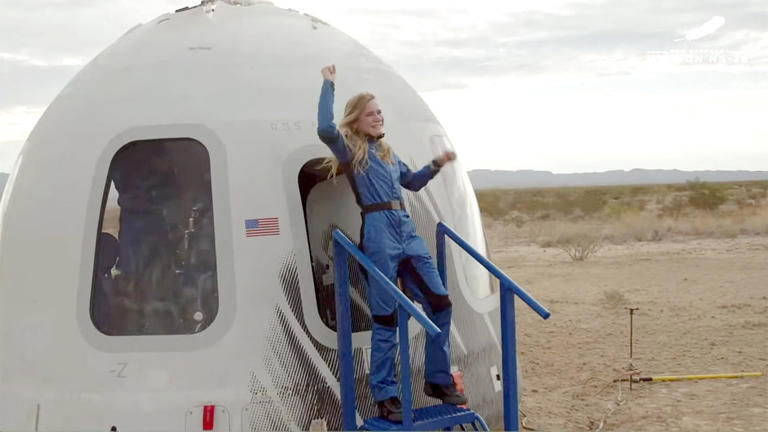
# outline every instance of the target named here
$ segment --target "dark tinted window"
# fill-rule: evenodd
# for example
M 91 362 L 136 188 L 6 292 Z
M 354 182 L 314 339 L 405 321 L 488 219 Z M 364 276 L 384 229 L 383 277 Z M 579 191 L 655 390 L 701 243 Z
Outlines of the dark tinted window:
M 218 310 L 217 276 L 209 157 L 206 148 L 200 142 L 190 139 L 133 141 L 123 147 L 113 156 L 106 181 L 99 234 L 97 239 L 90 312 L 92 320 L 99 330 L 108 335 L 161 335 L 194 334 L 207 328 L 214 319 Z

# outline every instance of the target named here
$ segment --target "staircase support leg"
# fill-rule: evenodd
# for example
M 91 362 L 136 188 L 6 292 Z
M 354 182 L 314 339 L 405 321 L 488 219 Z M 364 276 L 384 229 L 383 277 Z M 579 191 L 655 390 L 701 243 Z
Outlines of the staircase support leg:
M 446 271 L 446 246 L 445 235 L 441 228 L 441 224 L 438 224 L 436 235 L 436 252 L 437 270 L 444 287 L 445 287 L 447 291 Z
M 339 242 L 334 241 L 334 263 L 337 336 L 337 340 L 339 360 L 339 371 L 340 393 L 342 416 L 342 428 L 346 431 L 357 430 L 355 400 L 353 355 L 352 349 L 350 299 L 348 280 L 348 253 Z
M 506 431 L 513 431 L 517 432 L 519 428 L 517 378 L 516 344 L 514 298 L 514 293 L 512 287 L 503 282 L 500 287 L 502 352 L 503 393 L 504 413 L 504 427 Z
M 398 331 L 400 366 L 401 373 L 400 378 L 401 386 L 403 426 L 405 430 L 413 430 L 411 381 L 409 344 L 408 327 L 409 313 L 403 306 L 398 306 Z

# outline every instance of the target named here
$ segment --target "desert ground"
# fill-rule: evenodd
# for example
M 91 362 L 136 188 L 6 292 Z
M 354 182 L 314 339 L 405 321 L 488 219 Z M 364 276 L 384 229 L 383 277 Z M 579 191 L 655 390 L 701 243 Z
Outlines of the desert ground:
M 559 213 L 537 207 L 536 212 L 498 211 L 489 216 L 482 191 L 479 196 L 493 261 L 553 313 L 547 322 L 517 301 L 518 350 L 523 376 L 521 407 L 524 429 L 548 431 L 768 431 L 768 377 L 667 382 L 637 383 L 613 382 L 629 369 L 629 314 L 625 307 L 640 308 L 634 313 L 632 366 L 641 371 L 639 376 L 684 375 L 747 372 L 768 373 L 768 218 L 766 196 L 761 195 L 747 206 L 733 204 L 736 188 L 726 187 L 725 200 L 715 208 L 703 209 L 687 205 L 686 194 L 678 190 L 680 211 L 673 217 L 662 215 L 661 208 L 673 198 L 655 187 L 634 194 L 650 203 L 617 216 L 606 212 L 627 196 L 610 189 L 603 201 L 603 209 L 586 216 L 565 210 Z M 593 252 L 579 261 L 578 249 L 586 237 Z M 537 192 L 549 198 L 562 195 L 563 190 Z M 549 211 L 545 219 L 535 216 L 542 211 Z

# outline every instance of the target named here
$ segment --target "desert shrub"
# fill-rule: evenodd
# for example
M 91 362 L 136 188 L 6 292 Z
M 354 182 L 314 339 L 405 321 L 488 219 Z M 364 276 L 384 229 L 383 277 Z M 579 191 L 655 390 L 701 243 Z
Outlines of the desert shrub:
M 664 230 L 655 229 L 650 232 L 650 233 L 647 240 L 650 241 L 654 242 L 658 242 L 664 239 Z
M 527 217 L 527 220 L 543 220 L 554 219 L 562 216 L 579 218 L 594 215 L 602 211 L 610 192 L 602 188 L 565 188 L 541 189 L 497 190 L 485 190 L 477 191 L 478 203 L 483 214 L 492 218 L 501 219 L 513 212 L 517 212 Z M 617 196 L 624 197 L 624 192 Z
M 760 181 L 755 183 L 756 187 L 763 192 L 763 197 L 768 197 L 768 181 Z
M 688 203 L 686 199 L 679 195 L 673 197 L 670 201 L 662 206 L 660 216 L 665 217 L 676 219 L 680 217 L 686 207 Z
M 620 201 L 612 201 L 605 204 L 604 212 L 607 217 L 614 219 L 621 219 L 625 215 L 631 211 L 630 206 L 626 202 Z
M 537 238 L 536 243 L 542 248 L 549 248 L 558 246 L 558 242 L 555 240 L 548 237 L 541 237 Z
M 524 214 L 531 215 L 535 215 L 547 211 L 550 207 L 547 202 L 543 193 L 539 191 L 527 191 L 524 193 L 519 193 L 514 195 L 512 204 L 512 208 Z
M 637 198 L 633 199 L 624 199 L 616 201 L 611 201 L 605 204 L 603 211 L 607 217 L 615 219 L 620 219 L 629 214 L 641 212 L 647 207 L 648 202 L 646 199 Z
M 560 191 L 555 194 L 550 204 L 550 207 L 553 211 L 565 216 L 571 215 L 578 207 L 578 203 L 576 199 L 570 194 Z
M 754 208 L 758 206 L 759 200 L 746 196 L 748 197 L 738 197 L 733 200 L 737 207 L 742 210 L 750 208 Z
M 508 223 L 512 223 L 517 229 L 521 228 L 525 225 L 528 220 L 524 215 L 516 211 L 513 211 L 507 215 L 503 220 Z
M 647 195 L 650 191 L 650 187 L 638 186 L 633 186 L 629 188 L 628 195 L 634 197 Z
M 494 219 L 500 219 L 504 217 L 509 210 L 506 207 L 504 200 L 504 191 L 500 190 L 485 190 L 477 193 L 478 206 L 479 206 L 482 213 L 487 216 Z
M 571 190 L 560 188 L 562 189 L 556 189 L 554 193 L 553 194 L 553 200 L 557 202 L 567 202 L 571 201 L 572 194 Z
M 599 237 L 589 234 L 583 233 L 559 239 L 557 244 L 560 249 L 567 253 L 570 258 L 575 261 L 584 261 L 596 253 L 601 247 L 601 242 Z
M 707 183 L 697 180 L 680 185 L 573 187 L 530 189 L 493 189 L 476 191 L 484 222 L 498 223 L 498 230 L 508 241 L 525 241 L 547 247 L 561 248 L 564 235 L 589 232 L 599 235 L 601 242 L 618 244 L 635 241 L 657 241 L 678 236 L 688 236 L 721 238 L 739 235 L 768 235 L 768 201 L 762 194 L 768 194 L 768 182 Z M 572 253 L 579 255 L 575 248 Z
M 102 231 L 107 232 L 115 236 L 115 237 L 119 237 L 119 232 L 120 208 L 116 206 L 110 206 L 105 209 L 105 212 L 102 224 Z
M 575 206 L 581 210 L 584 215 L 592 215 L 603 209 L 607 192 L 601 189 L 588 189 L 583 191 L 577 199 Z
M 766 194 L 765 192 L 758 189 L 753 189 L 748 192 L 747 193 L 747 198 L 754 201 L 759 201 L 764 198 L 766 198 Z
M 670 185 L 665 185 L 665 188 L 673 192 L 684 192 L 688 190 L 688 187 L 684 184 L 668 184 Z
M 750 199 L 757 201 L 768 198 L 768 181 L 759 181 L 761 182 L 756 182 L 750 185 L 751 187 L 748 189 L 747 196 Z
M 621 292 L 615 289 L 611 289 L 603 291 L 603 302 L 608 305 L 614 307 L 619 307 L 625 305 L 629 303 L 629 301 L 625 295 Z
M 715 210 L 727 201 L 722 188 L 710 183 L 704 182 L 697 179 L 692 181 L 688 181 L 687 185 L 690 191 L 690 195 L 688 197 L 688 202 L 691 207 L 703 210 Z

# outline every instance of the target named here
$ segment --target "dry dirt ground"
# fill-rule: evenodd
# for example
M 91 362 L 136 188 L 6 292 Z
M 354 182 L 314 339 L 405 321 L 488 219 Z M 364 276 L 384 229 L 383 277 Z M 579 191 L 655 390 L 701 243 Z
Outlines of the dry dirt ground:
M 630 393 L 628 383 L 611 383 L 614 378 L 621 377 L 629 362 L 629 318 L 626 306 L 639 307 L 634 318 L 634 366 L 643 371 L 641 376 L 753 372 L 768 373 L 768 236 L 647 242 L 606 246 L 585 262 L 573 262 L 562 250 L 522 244 L 491 244 L 493 260 L 553 313 L 547 322 L 517 301 L 518 349 L 524 379 L 521 405 L 527 428 L 542 431 L 768 431 L 768 377 L 634 384 Z

